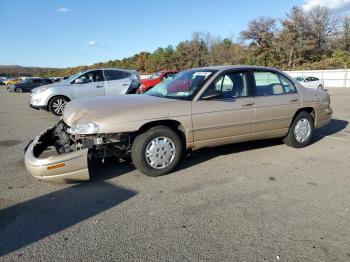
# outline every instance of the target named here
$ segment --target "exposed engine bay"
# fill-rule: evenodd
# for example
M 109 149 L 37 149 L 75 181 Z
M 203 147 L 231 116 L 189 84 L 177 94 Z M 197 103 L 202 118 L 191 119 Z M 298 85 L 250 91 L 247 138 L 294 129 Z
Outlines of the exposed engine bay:
M 113 156 L 122 158 L 130 155 L 132 140 L 132 135 L 128 133 L 116 134 L 81 135 L 73 135 L 69 133 L 69 126 L 62 121 L 60 121 L 53 127 L 45 131 L 41 136 L 39 142 L 34 149 L 34 155 L 37 157 L 49 147 L 53 146 L 56 150 L 58 154 L 65 154 L 84 149 L 89 149 L 89 157 L 103 158 Z

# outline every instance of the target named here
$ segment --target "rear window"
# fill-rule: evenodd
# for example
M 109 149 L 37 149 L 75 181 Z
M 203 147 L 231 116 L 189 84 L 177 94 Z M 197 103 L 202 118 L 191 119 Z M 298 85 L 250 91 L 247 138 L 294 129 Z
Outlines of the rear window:
M 130 73 L 122 71 L 114 70 L 105 70 L 104 73 L 105 73 L 105 77 L 107 81 L 123 79 L 129 77 L 130 75 Z

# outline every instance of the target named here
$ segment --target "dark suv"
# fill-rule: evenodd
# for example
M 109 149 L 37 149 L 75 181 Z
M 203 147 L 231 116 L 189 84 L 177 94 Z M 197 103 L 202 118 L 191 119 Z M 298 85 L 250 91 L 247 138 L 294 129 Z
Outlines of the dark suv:
M 51 79 L 43 78 L 28 78 L 17 84 L 13 84 L 8 87 L 8 91 L 13 92 L 21 93 L 24 92 L 31 92 L 31 90 L 39 86 L 50 84 L 54 83 L 53 82 Z

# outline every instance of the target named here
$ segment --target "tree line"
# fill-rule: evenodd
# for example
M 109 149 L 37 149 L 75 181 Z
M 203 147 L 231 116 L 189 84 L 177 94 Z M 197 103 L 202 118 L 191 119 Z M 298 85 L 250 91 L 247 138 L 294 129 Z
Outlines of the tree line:
M 277 19 L 269 17 L 261 17 L 251 20 L 246 27 L 236 39 L 230 38 L 224 38 L 203 32 L 195 32 L 190 40 L 181 41 L 176 47 L 170 45 L 166 47 L 160 47 L 153 52 L 141 52 L 128 58 L 112 60 L 102 63 L 98 63 L 88 66 L 83 66 L 47 71 L 41 74 L 47 76 L 66 76 L 84 70 L 92 68 L 111 67 L 134 69 L 146 74 L 165 69 L 173 69 L 182 70 L 190 68 L 214 65 L 229 65 L 240 64 L 276 67 L 285 70 L 308 69 L 325 69 L 346 68 L 350 66 L 350 18 L 346 16 L 338 16 L 334 14 L 327 8 L 318 6 L 307 12 L 295 5 L 283 18 Z

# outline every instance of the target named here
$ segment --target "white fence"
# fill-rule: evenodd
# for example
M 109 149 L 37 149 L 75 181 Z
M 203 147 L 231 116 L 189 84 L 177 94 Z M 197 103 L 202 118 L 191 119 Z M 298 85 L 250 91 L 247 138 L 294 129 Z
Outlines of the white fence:
M 350 88 L 350 68 L 349 70 L 345 69 L 337 69 L 335 70 L 314 70 L 292 71 L 284 71 L 288 74 L 293 77 L 304 76 L 311 76 L 316 77 L 324 81 L 325 88 Z
M 284 71 L 292 77 L 305 76 L 311 76 L 316 77 L 324 81 L 325 88 L 350 88 L 350 69 L 338 69 L 334 70 L 314 70 L 292 71 Z M 141 79 L 143 79 L 148 77 L 151 75 L 141 75 Z

